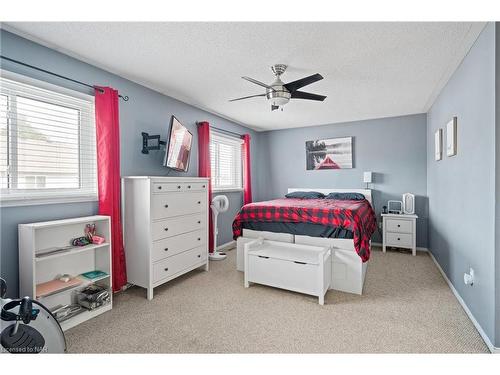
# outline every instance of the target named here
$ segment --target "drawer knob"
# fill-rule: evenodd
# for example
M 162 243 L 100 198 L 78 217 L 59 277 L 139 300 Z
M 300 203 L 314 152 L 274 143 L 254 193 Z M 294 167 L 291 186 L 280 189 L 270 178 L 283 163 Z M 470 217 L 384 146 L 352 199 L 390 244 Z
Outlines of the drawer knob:
M 165 204 L 164 207 L 167 208 L 168 208 L 168 204 Z
M 202 258 L 201 257 L 200 253 L 199 255 L 197 255 L 198 258 Z
M 190 185 L 187 186 L 189 190 L 191 187 L 191 185 Z
M 201 241 L 201 238 L 196 239 L 199 241 Z
M 398 224 L 397 226 L 399 229 L 400 225 L 400 224 Z
M 168 228 L 164 228 L 165 231 L 168 231 Z
M 398 241 L 400 241 L 400 238 L 397 238 Z
M 199 204 L 201 204 L 201 201 L 196 202 Z
M 179 185 L 176 187 L 179 189 L 182 187 Z
M 205 185 L 201 186 L 204 188 L 207 186 Z
M 158 186 L 158 189 L 161 190 L 162 188 L 162 186 Z
M 168 271 L 168 268 L 163 269 L 166 271 Z
M 200 220 L 196 223 L 201 224 L 201 221 Z
M 164 251 L 168 251 L 168 248 L 165 248 Z

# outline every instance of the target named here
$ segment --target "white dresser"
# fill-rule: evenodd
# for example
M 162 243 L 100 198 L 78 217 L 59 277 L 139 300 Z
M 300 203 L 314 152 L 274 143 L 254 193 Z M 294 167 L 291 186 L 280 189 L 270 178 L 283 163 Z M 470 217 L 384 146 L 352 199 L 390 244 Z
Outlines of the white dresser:
M 152 300 L 154 288 L 203 265 L 208 272 L 208 217 L 209 213 L 208 178 L 190 177 L 129 176 L 122 178 L 122 208 L 125 252 L 126 256 L 128 282 L 147 289 L 147 299 Z
M 383 220 L 383 252 L 386 252 L 386 247 L 394 247 L 411 249 L 414 257 L 416 254 L 416 221 L 418 217 L 417 215 L 397 214 L 382 214 Z

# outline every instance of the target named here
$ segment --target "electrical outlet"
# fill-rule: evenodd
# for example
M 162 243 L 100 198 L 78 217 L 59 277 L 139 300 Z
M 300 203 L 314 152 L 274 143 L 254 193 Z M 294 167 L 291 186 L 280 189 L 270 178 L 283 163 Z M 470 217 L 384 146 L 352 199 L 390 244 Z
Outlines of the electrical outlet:
M 464 282 L 466 285 L 473 286 L 475 279 L 475 274 L 473 268 L 470 268 L 469 273 L 464 273 Z

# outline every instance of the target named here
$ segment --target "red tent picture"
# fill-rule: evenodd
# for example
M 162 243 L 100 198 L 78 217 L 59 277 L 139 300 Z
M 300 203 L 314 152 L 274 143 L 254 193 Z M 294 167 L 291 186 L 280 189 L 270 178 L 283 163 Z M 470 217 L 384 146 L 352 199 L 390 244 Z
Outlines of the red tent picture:
M 340 169 L 339 165 L 332 160 L 329 155 L 327 155 L 324 160 L 315 167 L 315 169 Z
M 311 141 L 306 141 L 306 170 L 337 170 L 341 169 L 352 168 L 352 137 L 343 137 L 341 138 L 320 139 Z

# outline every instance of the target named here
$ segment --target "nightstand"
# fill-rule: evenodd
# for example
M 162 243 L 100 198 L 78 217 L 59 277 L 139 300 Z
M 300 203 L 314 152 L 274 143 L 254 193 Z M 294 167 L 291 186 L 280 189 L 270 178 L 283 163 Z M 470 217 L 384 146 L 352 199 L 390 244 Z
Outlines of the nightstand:
M 416 221 L 418 217 L 417 215 L 398 214 L 382 214 L 383 222 L 383 251 L 385 254 L 387 246 L 392 247 L 412 249 L 412 255 L 416 257 Z

